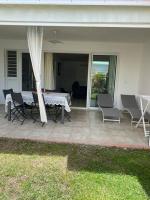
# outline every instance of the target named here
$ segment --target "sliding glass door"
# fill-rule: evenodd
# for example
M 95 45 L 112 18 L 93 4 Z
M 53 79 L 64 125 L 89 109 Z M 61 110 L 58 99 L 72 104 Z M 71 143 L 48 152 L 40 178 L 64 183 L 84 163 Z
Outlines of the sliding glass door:
M 96 103 L 97 95 L 100 94 L 107 94 L 107 93 L 111 94 L 112 98 L 114 98 L 116 74 L 117 56 L 113 55 L 93 55 L 91 70 L 91 97 L 90 106 L 93 107 L 97 107 L 97 101 Z

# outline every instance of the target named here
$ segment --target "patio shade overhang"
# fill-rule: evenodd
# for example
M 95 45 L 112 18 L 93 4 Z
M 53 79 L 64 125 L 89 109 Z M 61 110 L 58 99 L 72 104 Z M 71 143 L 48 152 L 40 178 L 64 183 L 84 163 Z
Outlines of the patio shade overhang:
M 57 4 L 51 4 L 47 5 L 41 4 L 28 4 L 30 3 L 22 4 L 14 4 L 8 3 L 6 7 L 6 5 L 0 3 L 0 25 L 14 25 L 37 26 L 61 26 L 96 27 L 150 27 L 150 6 L 146 6 L 142 5 L 138 6 L 119 4 L 121 5 L 89 5 L 85 3 L 84 5 L 74 4 L 69 4 L 71 5 L 66 4 L 62 5 Z
M 149 1 L 141 0 L 122 0 L 103 0 L 91 0 L 93 1 L 87 0 L 27 0 L 29 1 L 25 0 L 0 0 L 0 4 L 10 4 L 15 5 L 19 4 L 30 5 L 108 5 L 106 6 L 112 5 L 116 6 L 114 5 L 123 6 L 121 5 L 130 6 L 150 6 L 150 2 Z

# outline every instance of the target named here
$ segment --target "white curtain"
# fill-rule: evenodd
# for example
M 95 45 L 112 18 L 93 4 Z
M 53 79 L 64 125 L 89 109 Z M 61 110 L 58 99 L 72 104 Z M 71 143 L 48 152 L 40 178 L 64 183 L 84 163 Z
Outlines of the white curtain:
M 43 28 L 41 27 L 28 27 L 27 32 L 27 38 L 30 55 L 32 64 L 33 70 L 35 76 L 36 82 L 37 91 L 39 103 L 40 114 L 41 118 L 41 122 L 47 122 L 47 117 L 45 109 L 45 106 L 43 100 L 41 89 L 41 59 L 42 51 L 43 33 Z
M 55 88 L 54 80 L 54 76 L 53 61 L 53 54 L 51 53 L 45 53 L 44 56 L 44 85 L 45 89 L 54 90 Z
M 116 72 L 117 60 L 117 56 L 112 56 L 114 55 L 110 56 L 109 64 L 108 77 L 108 91 L 110 95 L 111 93 L 112 98 L 114 98 L 115 83 L 116 77 Z

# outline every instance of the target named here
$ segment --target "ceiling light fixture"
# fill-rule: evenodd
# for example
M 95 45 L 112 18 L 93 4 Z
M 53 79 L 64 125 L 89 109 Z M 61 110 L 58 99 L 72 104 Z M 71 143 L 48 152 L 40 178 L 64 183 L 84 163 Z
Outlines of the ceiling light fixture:
M 57 32 L 58 31 L 54 30 L 52 32 L 52 39 L 48 41 L 51 43 L 55 44 L 59 44 L 64 43 L 58 39 L 57 38 Z

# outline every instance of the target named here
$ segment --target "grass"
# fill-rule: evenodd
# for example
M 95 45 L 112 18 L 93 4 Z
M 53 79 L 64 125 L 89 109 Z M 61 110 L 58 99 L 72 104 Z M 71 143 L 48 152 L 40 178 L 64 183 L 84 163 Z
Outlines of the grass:
M 145 200 L 150 199 L 150 151 L 146 150 L 135 150 L 111 148 L 103 148 L 96 146 L 73 145 L 61 144 L 49 144 L 22 140 L 0 139 L 0 199 L 3 200 L 77 200 Z

